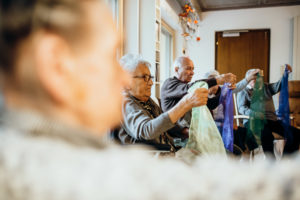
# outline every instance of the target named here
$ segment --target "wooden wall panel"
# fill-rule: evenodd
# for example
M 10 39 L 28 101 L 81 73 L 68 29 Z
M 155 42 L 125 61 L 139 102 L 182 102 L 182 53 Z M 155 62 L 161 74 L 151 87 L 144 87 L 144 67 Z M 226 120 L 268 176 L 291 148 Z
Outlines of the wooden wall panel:
M 244 78 L 245 74 L 248 69 L 255 68 L 259 68 L 264 70 L 264 80 L 269 82 L 269 74 L 270 34 L 270 30 L 250 30 L 247 32 L 240 32 L 240 36 L 236 37 L 223 37 L 223 32 L 216 32 L 215 57 L 216 70 L 217 70 L 221 73 L 226 73 L 231 72 L 237 75 L 238 81 Z

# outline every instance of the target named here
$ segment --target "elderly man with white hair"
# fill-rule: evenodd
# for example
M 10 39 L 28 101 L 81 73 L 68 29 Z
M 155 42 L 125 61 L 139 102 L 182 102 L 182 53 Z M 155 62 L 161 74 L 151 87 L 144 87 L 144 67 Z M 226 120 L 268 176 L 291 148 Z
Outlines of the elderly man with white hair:
M 207 102 L 208 90 L 203 88 L 196 89 L 194 93 L 185 95 L 178 103 L 178 104 L 164 114 L 159 107 L 151 98 L 151 88 L 153 84 L 153 77 L 150 72 L 150 63 L 142 59 L 139 55 L 127 54 L 121 58 L 120 63 L 126 71 L 130 73 L 132 77 L 132 81 L 129 87 L 125 88 L 125 93 L 126 99 L 123 108 L 123 115 L 124 119 L 119 132 L 119 138 L 123 144 L 129 144 L 140 143 L 149 144 L 157 148 L 161 148 L 161 145 L 169 145 L 170 150 L 172 150 L 173 142 L 173 137 L 183 137 L 185 133 L 181 126 L 176 126 L 176 123 L 183 115 L 194 107 L 205 105 Z
M 269 153 L 268 155 L 273 156 L 274 138 L 272 131 L 282 136 L 284 136 L 285 131 L 283 127 L 282 121 L 277 118 L 273 101 L 273 95 L 277 94 L 281 89 L 281 78 L 278 82 L 274 83 L 264 83 L 263 95 L 263 99 L 265 106 L 265 113 L 260 112 L 256 112 L 255 111 L 255 115 L 261 117 L 262 120 L 266 118 L 266 124 L 265 124 L 261 134 L 261 140 L 263 149 L 265 153 Z M 254 111 L 250 109 L 252 95 L 256 80 L 250 81 L 245 89 L 238 93 L 237 99 L 238 107 L 239 112 L 244 115 L 250 116 L 250 113 L 253 113 Z M 292 132 L 293 138 L 285 147 L 283 153 L 292 153 L 299 150 L 300 130 L 294 127 L 290 126 L 289 129 Z M 245 118 L 243 122 L 245 127 L 249 127 L 249 120 Z M 246 72 L 246 76 L 251 73 L 252 73 L 254 69 L 251 69 Z M 287 64 L 288 71 L 291 72 L 292 70 L 291 66 Z
M 183 97 L 188 93 L 188 89 L 195 83 L 199 81 L 203 81 L 207 82 L 209 88 L 213 87 L 213 86 L 222 84 L 225 82 L 229 82 L 234 85 L 236 78 L 236 76 L 230 73 L 220 75 L 215 78 L 209 79 L 197 80 L 191 83 L 194 73 L 194 66 L 193 62 L 189 57 L 181 56 L 176 59 L 174 63 L 175 76 L 167 79 L 163 84 L 161 90 L 161 105 L 164 112 L 168 111 L 178 104 Z M 180 124 L 188 129 L 190 127 L 191 117 L 191 111 L 188 111 L 180 120 Z M 220 91 L 219 89 L 215 98 L 209 98 L 207 103 L 208 109 L 214 109 L 218 104 Z

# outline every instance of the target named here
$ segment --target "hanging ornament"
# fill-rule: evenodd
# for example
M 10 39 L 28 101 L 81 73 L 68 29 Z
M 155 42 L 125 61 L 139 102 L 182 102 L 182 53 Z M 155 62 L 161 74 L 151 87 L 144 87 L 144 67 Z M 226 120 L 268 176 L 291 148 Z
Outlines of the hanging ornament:
M 197 31 L 198 33 L 199 23 L 199 17 L 190 3 L 186 3 L 182 8 L 182 12 L 178 14 L 183 31 L 183 32 L 182 36 L 187 40 L 193 38 L 195 38 L 197 42 L 200 41 L 200 37 L 196 37 Z

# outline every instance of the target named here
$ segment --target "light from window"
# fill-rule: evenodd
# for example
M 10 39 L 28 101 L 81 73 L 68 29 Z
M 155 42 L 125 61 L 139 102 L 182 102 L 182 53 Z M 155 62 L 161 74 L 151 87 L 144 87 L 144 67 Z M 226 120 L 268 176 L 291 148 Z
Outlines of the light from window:
M 162 82 L 171 76 L 171 72 L 173 56 L 172 57 L 173 51 L 173 46 L 172 41 L 173 37 L 171 33 L 166 29 L 162 26 L 161 31 L 161 39 L 160 43 L 161 47 L 160 50 L 161 55 L 160 70 L 160 82 Z

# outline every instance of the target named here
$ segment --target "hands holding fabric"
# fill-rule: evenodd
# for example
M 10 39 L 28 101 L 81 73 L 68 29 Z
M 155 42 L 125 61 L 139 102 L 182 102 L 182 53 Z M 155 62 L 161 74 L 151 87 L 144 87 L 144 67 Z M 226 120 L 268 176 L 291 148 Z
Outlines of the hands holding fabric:
M 194 107 L 202 106 L 207 104 L 208 96 L 208 89 L 204 88 L 198 88 L 193 91 L 194 92 L 189 93 L 184 97 L 186 101 L 186 103 L 191 110 Z
M 257 78 L 257 73 L 259 73 L 260 69 L 256 69 L 254 70 L 248 74 L 245 78 L 246 78 L 247 82 L 251 82 L 249 81 L 254 80 Z
M 290 74 L 292 72 L 292 68 L 289 64 L 285 64 L 286 67 Z
M 234 85 L 236 82 L 236 77 L 235 75 L 231 73 L 226 73 L 228 74 L 222 74 L 216 77 L 217 83 L 219 85 L 223 85 L 225 83 L 231 83 L 229 84 Z
M 168 111 L 169 116 L 172 122 L 174 123 L 183 116 L 186 112 L 190 111 L 193 107 L 197 107 L 208 104 L 207 103 L 208 97 L 208 90 L 205 88 L 198 88 L 194 90 L 194 91 L 187 94 L 179 101 L 177 105 L 172 108 L 172 109 Z

